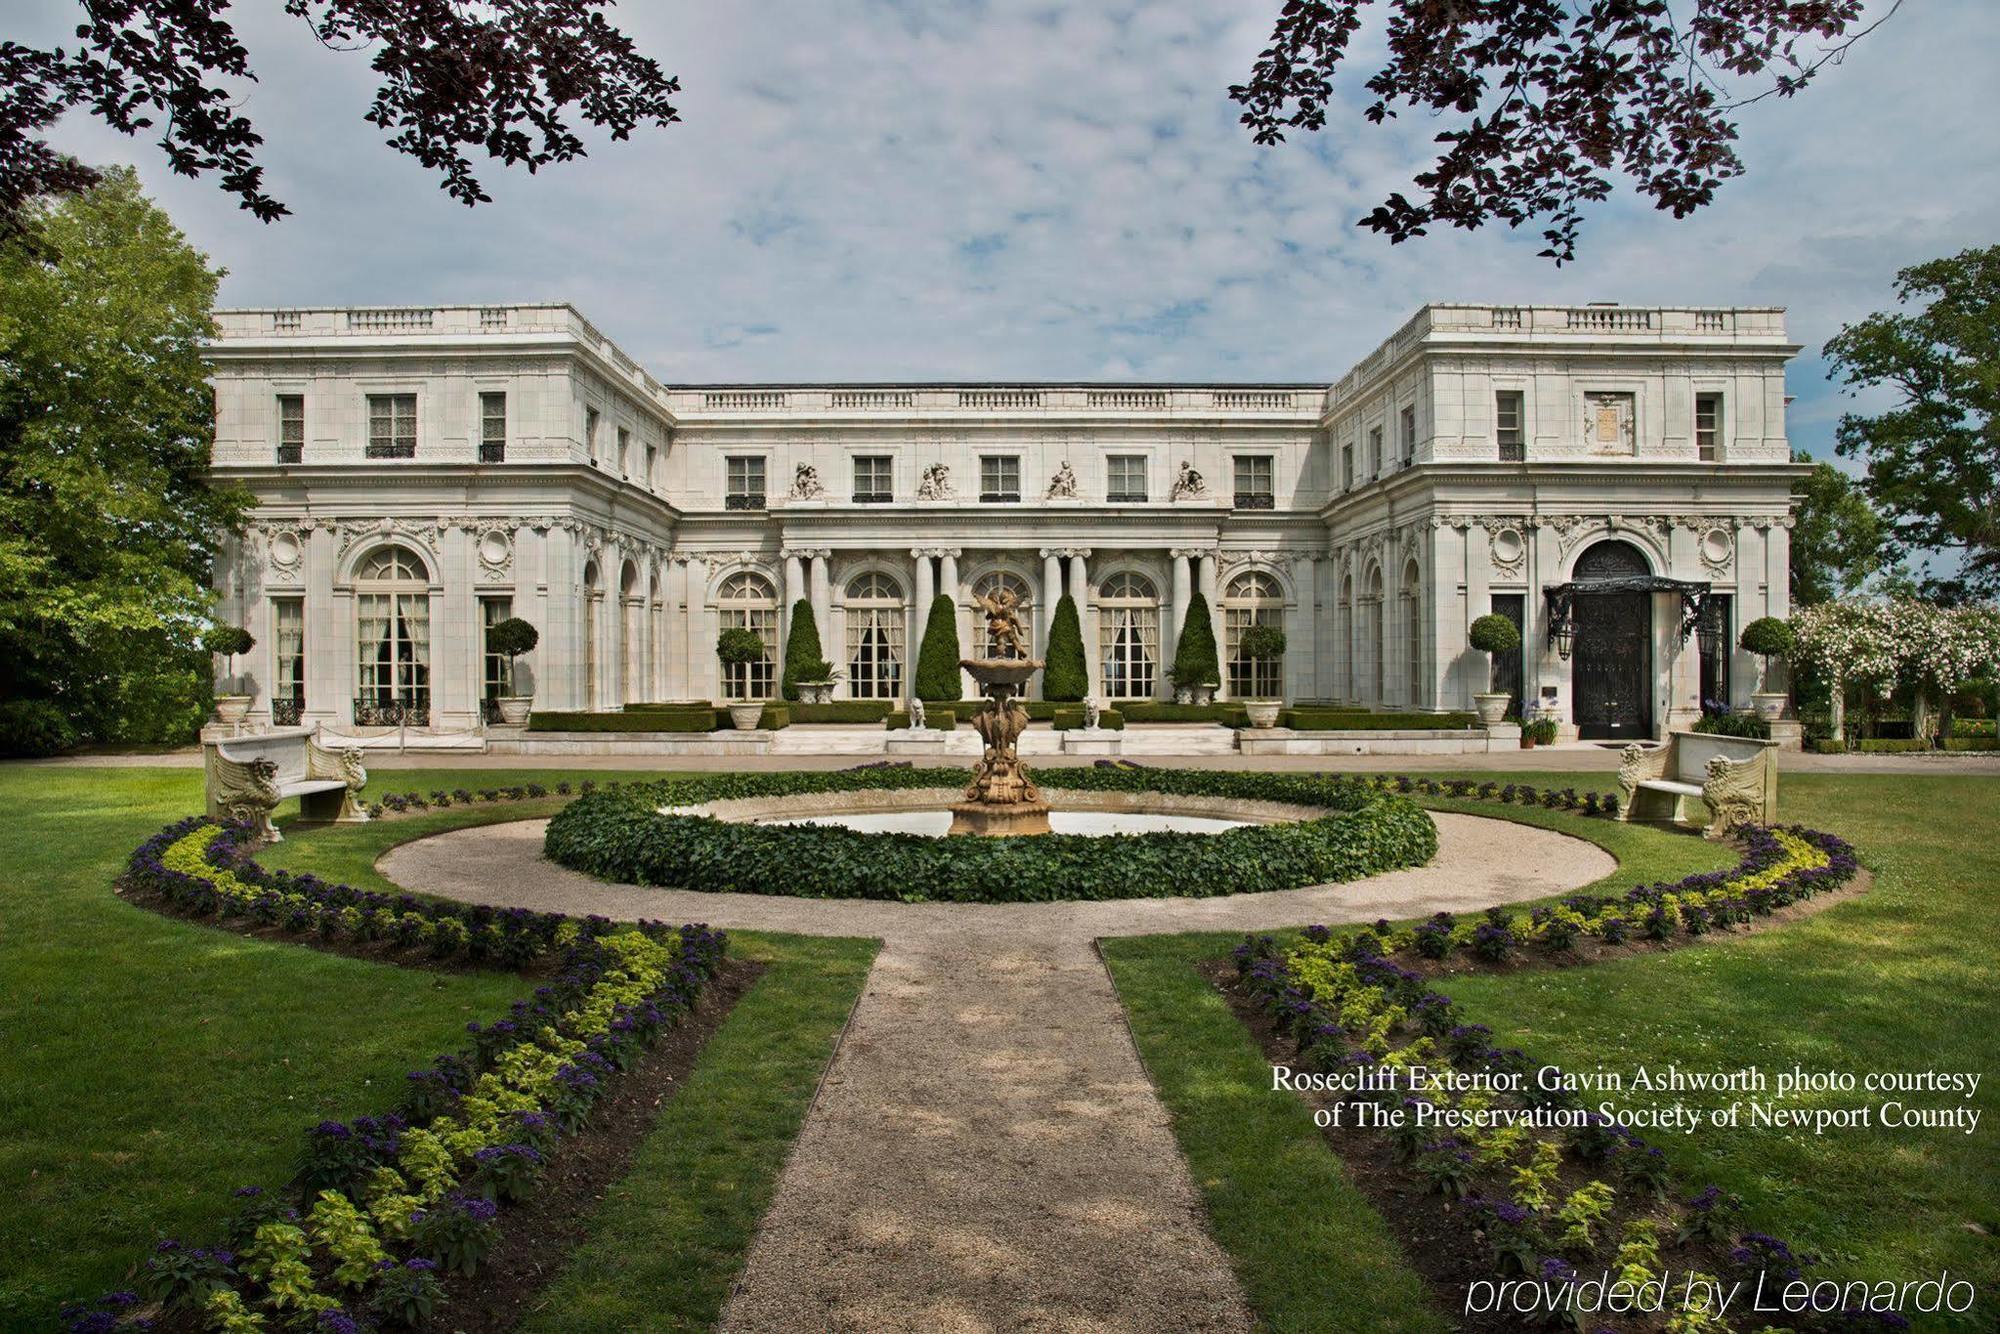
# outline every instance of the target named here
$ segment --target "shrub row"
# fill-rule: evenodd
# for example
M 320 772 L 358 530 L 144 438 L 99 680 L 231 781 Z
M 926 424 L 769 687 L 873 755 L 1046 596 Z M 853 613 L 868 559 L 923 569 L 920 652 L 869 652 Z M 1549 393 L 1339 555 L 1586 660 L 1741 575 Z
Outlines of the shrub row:
M 822 723 L 880 723 L 888 716 L 894 705 L 887 699 L 835 700 L 821 705 L 795 702 L 788 705 L 793 724 Z
M 1300 730 L 1463 730 L 1477 726 L 1476 716 L 1469 713 L 1393 713 L 1346 709 L 1322 709 L 1307 707 L 1295 707 L 1280 711 L 1278 726 Z
M 1240 703 L 1217 703 L 1205 705 L 1182 704 L 1147 701 L 1121 702 L 1120 709 L 1129 723 L 1216 723 L 1233 727 L 1248 726 L 1248 714 Z
M 1522 918 L 1496 908 L 1467 933 L 1445 913 L 1412 930 L 1392 930 L 1386 923 L 1337 937 L 1324 926 L 1308 928 L 1298 946 L 1282 952 L 1270 936 L 1249 936 L 1235 952 L 1240 988 L 1295 1046 L 1294 1067 L 1330 1079 L 1346 1098 L 1402 1109 L 1401 1121 L 1388 1130 L 1392 1151 L 1420 1188 L 1466 1205 L 1466 1241 L 1484 1245 L 1496 1279 L 1523 1275 L 1548 1282 L 1559 1295 L 1566 1280 L 1606 1268 L 1634 1285 L 1659 1282 L 1670 1270 L 1719 1266 L 1726 1280 L 1794 1279 L 1809 1260 L 1770 1235 L 1738 1232 L 1739 1203 L 1712 1186 L 1698 1192 L 1677 1191 L 1663 1151 L 1594 1109 L 1559 1079 L 1544 1078 L 1520 1050 L 1497 1050 L 1487 1026 L 1461 1023 L 1456 1004 L 1399 959 L 1440 958 L 1455 948 L 1496 964 L 1527 938 L 1554 954 L 1571 949 L 1577 932 L 1594 924 L 1608 944 L 1645 934 L 1663 938 L 1732 926 L 1842 883 L 1857 870 L 1851 847 L 1830 835 L 1792 828 L 1747 831 L 1745 856 L 1736 869 L 1633 890 L 1621 898 L 1576 896 Z M 1543 1324 L 1593 1324 L 1563 1296 Z
M 1360 775 L 1356 779 L 1385 791 L 1436 798 L 1493 802 L 1576 812 L 1589 816 L 1616 817 L 1621 806 L 1617 794 L 1592 791 L 1579 792 L 1574 787 L 1537 789 L 1533 785 L 1466 779 L 1438 779 L 1400 775 Z
M 1000 840 L 864 833 L 833 826 L 767 826 L 659 811 L 721 799 L 866 789 L 955 788 L 964 782 L 963 769 L 873 769 L 843 772 L 728 774 L 637 784 L 580 798 L 550 821 L 544 852 L 559 864 L 613 881 L 714 891 L 911 901 L 1010 902 L 1174 896 L 1198 897 L 1284 889 L 1348 880 L 1425 862 L 1436 852 L 1436 828 L 1416 805 L 1370 784 L 1333 776 L 1103 767 L 1042 771 L 1037 778 L 1045 788 L 1164 793 L 1276 801 L 1319 808 L 1328 814 L 1295 822 L 1248 826 L 1214 834 L 1164 832 L 1101 837 L 1055 834 Z
M 623 732 L 698 733 L 712 731 L 718 727 L 718 711 L 711 707 L 655 711 L 632 709 L 616 712 L 567 711 L 534 710 L 531 714 L 526 730 L 537 732 Z M 727 715 L 722 713 L 719 720 L 726 725 Z
M 724 958 L 725 937 L 701 927 L 625 926 L 552 914 L 494 915 L 520 924 L 493 932 L 559 959 L 555 976 L 491 1025 L 469 1024 L 470 1045 L 408 1075 L 400 1109 L 347 1122 L 323 1121 L 307 1133 L 295 1176 L 281 1188 L 238 1188 L 239 1209 L 222 1244 L 196 1248 L 173 1238 L 158 1242 L 139 1268 L 139 1292 L 117 1292 L 63 1312 L 73 1331 L 149 1327 L 156 1314 L 182 1325 L 236 1331 L 282 1326 L 332 1330 L 422 1327 L 441 1300 L 440 1268 L 475 1276 L 496 1244 L 501 1207 L 532 1194 L 548 1162 L 583 1125 L 611 1080 L 689 1010 Z M 362 936 L 373 920 L 393 931 L 411 917 L 432 925 L 464 920 L 451 909 L 395 908 L 392 898 L 293 876 L 285 889 L 241 851 L 246 829 L 197 819 L 173 826 L 136 852 L 127 873 L 196 915 L 260 918 L 265 901 L 283 894 L 319 909 L 305 929 Z
M 1081 729 L 1085 727 L 1086 714 L 1084 708 L 1064 706 L 1054 710 L 1051 718 L 1053 729 L 1059 731 Z M 1120 710 L 1105 708 L 1099 711 L 1098 727 L 1108 730 L 1123 730 L 1126 724 L 1124 715 Z
M 976 705 L 951 706 L 926 704 L 925 709 L 925 725 L 928 729 L 947 731 L 955 729 L 960 707 L 967 716 L 976 709 Z M 911 718 L 908 710 L 892 710 L 885 716 L 884 725 L 889 730 L 905 730 L 911 726 Z

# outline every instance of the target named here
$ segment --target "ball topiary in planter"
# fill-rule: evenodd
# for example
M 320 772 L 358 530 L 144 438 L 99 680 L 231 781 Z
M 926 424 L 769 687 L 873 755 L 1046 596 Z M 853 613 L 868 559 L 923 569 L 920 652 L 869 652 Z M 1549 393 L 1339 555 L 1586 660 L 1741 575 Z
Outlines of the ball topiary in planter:
M 915 686 L 916 697 L 927 703 L 955 703 L 961 696 L 960 648 L 957 636 L 956 610 L 952 596 L 940 593 L 932 602 L 919 654 Z
M 1481 723 L 1490 728 L 1501 721 L 1511 697 L 1507 692 L 1498 692 L 1490 690 L 1495 656 L 1518 651 L 1521 644 L 1519 628 L 1510 617 L 1490 612 L 1474 620 L 1468 631 L 1468 640 L 1472 648 L 1489 655 L 1489 691 L 1474 694 L 1474 700 Z
M 1753 697 L 1758 716 L 1767 722 L 1781 717 L 1790 692 L 1769 689 L 1770 658 L 1788 656 L 1794 644 L 1793 632 L 1788 622 L 1780 618 L 1765 616 L 1753 620 L 1744 627 L 1739 637 L 1739 645 L 1743 649 L 1760 657 L 1758 688 Z
M 1089 692 L 1087 660 L 1084 651 L 1078 610 L 1073 597 L 1065 593 L 1058 602 L 1051 629 L 1043 681 L 1043 698 L 1048 701 L 1072 703 L 1081 701 Z
M 1170 674 L 1178 691 L 1190 692 L 1191 702 L 1206 703 L 1207 698 L 1220 683 L 1219 659 L 1208 605 L 1204 596 L 1197 591 L 1192 598 L 1185 617 Z
M 509 663 L 508 680 L 516 681 L 519 656 L 532 651 L 539 644 L 539 633 L 535 626 L 520 617 L 508 617 L 490 626 L 485 633 L 488 651 L 505 655 Z M 498 697 L 495 702 L 503 722 L 513 726 L 526 724 L 533 696 L 521 694 L 516 684 L 514 693 Z
M 1253 663 L 1281 660 L 1287 648 L 1287 637 L 1279 626 L 1259 623 L 1248 627 L 1241 636 L 1238 646 L 1238 656 Z M 1279 711 L 1280 700 L 1258 696 L 1245 702 L 1252 726 L 1262 730 L 1275 725 Z M 1253 681 L 1257 674 L 1252 672 Z
M 218 684 L 237 685 L 234 659 L 254 648 L 256 640 L 244 627 L 221 622 L 209 628 L 202 636 L 203 647 L 210 653 L 225 658 L 225 676 Z M 215 696 L 218 720 L 232 726 L 241 723 L 247 716 L 251 696 L 238 690 L 218 690 Z

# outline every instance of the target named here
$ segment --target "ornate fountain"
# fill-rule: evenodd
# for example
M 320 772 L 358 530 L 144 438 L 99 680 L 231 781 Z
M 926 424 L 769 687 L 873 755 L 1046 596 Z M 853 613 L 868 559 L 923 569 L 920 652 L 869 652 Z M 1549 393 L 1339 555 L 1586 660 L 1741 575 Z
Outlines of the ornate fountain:
M 985 747 L 963 800 L 954 804 L 950 833 L 993 836 L 1050 833 L 1049 807 L 1017 754 L 1017 742 L 1030 721 L 1017 695 L 1044 662 L 1027 656 L 1016 597 L 1002 589 L 979 600 L 987 619 L 987 636 L 995 657 L 961 659 L 960 665 L 979 685 L 987 703 L 971 720 Z

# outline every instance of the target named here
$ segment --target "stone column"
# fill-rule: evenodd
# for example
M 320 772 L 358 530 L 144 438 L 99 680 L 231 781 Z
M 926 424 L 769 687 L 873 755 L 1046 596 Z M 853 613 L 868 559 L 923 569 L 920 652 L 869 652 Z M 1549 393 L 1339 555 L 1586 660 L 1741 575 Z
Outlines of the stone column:
M 542 602 L 545 609 L 541 642 L 537 649 L 537 702 L 546 710 L 564 710 L 582 707 L 581 660 L 582 647 L 577 632 L 580 625 L 579 604 L 584 596 L 577 577 L 573 532 L 559 523 L 546 528 L 541 545 Z
M 906 685 L 909 697 L 914 699 L 923 639 L 927 630 L 931 605 L 935 598 L 934 575 L 930 548 L 918 548 L 910 551 L 915 563 L 915 584 L 916 594 L 912 608 L 914 625 L 908 639 L 910 669 L 906 677 Z
M 441 730 L 463 730 L 476 727 L 480 721 L 483 672 L 484 631 L 474 587 L 475 535 L 465 528 L 444 528 L 436 558 L 440 572 L 441 596 L 434 598 L 430 649 L 433 726 Z
M 1055 612 L 1062 593 L 1062 555 L 1057 549 L 1044 548 L 1039 551 L 1044 561 L 1042 596 L 1044 611 L 1041 641 L 1044 649 L 1053 630 Z
M 837 659 L 830 638 L 831 597 L 830 593 L 829 550 L 819 549 L 811 552 L 810 575 L 810 596 L 816 627 L 822 638 L 824 650 L 828 651 L 829 660 Z
M 940 551 L 939 591 L 952 599 L 953 608 L 953 623 L 954 637 L 960 659 L 968 655 L 965 645 L 969 643 L 959 580 L 958 561 L 961 548 L 945 548 Z M 973 684 L 968 674 L 960 673 L 960 698 L 973 698 Z
M 1086 548 L 1076 548 L 1069 552 L 1069 592 L 1076 606 L 1086 662 L 1088 690 L 1091 695 L 1101 697 L 1101 664 L 1097 661 L 1096 638 L 1090 613 L 1089 582 L 1087 563 L 1091 552 Z
M 778 622 L 778 661 L 781 673 L 788 649 L 793 611 L 796 603 L 807 596 L 804 553 L 795 548 L 782 552 L 784 589 Z
M 1173 549 L 1171 553 L 1172 567 L 1171 600 L 1168 642 L 1162 645 L 1163 656 L 1170 664 L 1178 647 L 1180 637 L 1192 596 L 1193 575 L 1192 562 L 1197 553 L 1191 549 Z
M 1218 553 L 1212 549 L 1199 553 L 1199 590 L 1208 604 L 1212 620 L 1218 615 L 1217 603 L 1218 599 L 1217 587 L 1218 579 Z

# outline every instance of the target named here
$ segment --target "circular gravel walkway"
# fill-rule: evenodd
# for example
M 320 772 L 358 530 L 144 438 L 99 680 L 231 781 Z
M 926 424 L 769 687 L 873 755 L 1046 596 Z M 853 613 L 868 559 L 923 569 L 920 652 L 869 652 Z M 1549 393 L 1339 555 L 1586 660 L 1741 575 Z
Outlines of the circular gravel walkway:
M 473 902 L 806 934 L 879 937 L 884 944 L 792 1154 L 721 1325 L 728 1330 L 1248 1330 L 1253 1323 L 1225 1255 L 1206 1231 L 1198 1194 L 1129 1036 L 1111 982 L 1092 945 L 1098 937 L 1404 918 L 1536 898 L 1586 885 L 1615 869 L 1615 859 L 1588 841 L 1506 821 L 1434 812 L 1441 848 L 1429 865 L 1345 884 L 1223 898 L 1022 905 L 900 904 L 692 892 L 606 884 L 542 860 L 543 821 L 524 821 L 436 835 L 390 850 L 379 869 L 402 886 Z

